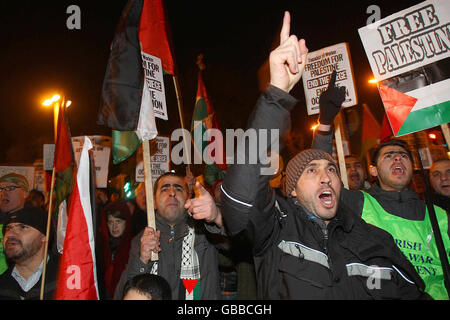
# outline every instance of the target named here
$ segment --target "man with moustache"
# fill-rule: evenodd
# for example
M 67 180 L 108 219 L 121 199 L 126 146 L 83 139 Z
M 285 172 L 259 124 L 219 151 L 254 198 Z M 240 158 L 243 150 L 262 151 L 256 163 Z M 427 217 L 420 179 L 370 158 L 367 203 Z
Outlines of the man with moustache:
M 441 159 L 434 161 L 432 165 L 429 170 L 429 178 L 431 186 L 434 192 L 433 195 L 433 202 L 438 206 L 446 210 L 448 215 L 450 211 L 450 159 L 446 158 L 447 159 Z
M 351 191 L 344 188 L 341 194 L 341 202 L 350 207 L 368 223 L 385 230 L 391 234 L 399 248 L 412 264 L 425 283 L 427 293 L 435 299 L 449 300 L 449 298 L 444 282 L 444 274 L 440 257 L 426 204 L 409 186 L 413 177 L 413 157 L 406 142 L 400 139 L 391 139 L 378 145 L 374 151 L 369 173 L 377 178 L 377 182 L 367 191 Z M 332 154 L 332 132 L 331 127 L 345 97 L 345 92 L 337 90 L 332 80 L 328 89 L 320 98 L 320 111 L 319 120 L 320 124 L 315 132 L 312 146 Z M 444 249 L 448 258 L 450 253 L 449 224 L 446 212 L 435 205 L 434 207 L 444 245 Z
M 47 213 L 42 208 L 28 207 L 24 208 L 11 213 L 4 224 L 3 229 L 4 238 L 3 245 L 7 259 L 11 261 L 10 268 L 0 276 L 0 300 L 36 300 L 40 299 L 41 284 L 45 248 L 46 236 Z M 44 300 L 53 299 L 56 283 L 58 259 L 57 255 L 50 254 L 47 259 L 44 295 Z
M 252 164 L 248 161 L 250 154 L 249 141 L 242 141 L 237 150 L 245 150 L 243 154 L 237 154 L 241 161 L 229 166 L 222 188 L 222 217 L 231 236 L 244 233 L 252 243 L 258 282 L 258 297 L 262 299 L 415 299 L 428 296 L 422 292 L 423 284 L 411 265 L 401 253 L 388 233 L 365 222 L 339 201 L 341 190 L 340 176 L 334 159 L 324 151 L 312 149 L 304 150 L 293 157 L 287 164 L 285 190 L 288 198 L 275 194 L 269 186 L 271 176 L 263 174 L 264 163 Z M 270 85 L 260 97 L 250 118 L 248 130 L 280 128 L 280 133 L 270 139 L 268 150 L 258 150 L 258 154 L 268 153 L 274 140 L 284 136 L 291 122 L 290 111 L 298 101 L 288 93 L 300 79 L 306 59 L 307 49 L 304 41 L 290 35 L 290 15 L 286 11 L 280 36 L 280 46 L 270 53 Z
M 29 185 L 27 179 L 22 175 L 15 173 L 9 173 L 0 177 L 0 227 L 10 213 L 20 209 L 24 207 L 27 198 L 29 194 Z M 8 268 L 5 257 L 3 250 L 3 246 L 0 249 L 0 274 L 4 272 Z M 2 241 L 1 234 L 0 236 L 0 241 Z
M 367 177 L 366 171 L 364 170 L 363 165 L 359 157 L 355 155 L 349 155 L 345 156 L 345 160 L 348 184 L 349 190 L 365 190 L 370 188 L 370 184 L 366 181 Z
M 157 179 L 154 184 L 154 199 L 156 230 L 150 227 L 145 227 L 132 241 L 128 262 L 115 291 L 114 300 L 122 300 L 125 282 L 138 275 L 148 273 L 160 275 L 169 282 L 174 300 L 218 299 L 220 295 L 218 260 L 217 250 L 207 237 L 208 232 L 220 233 L 222 225 L 221 217 L 212 196 L 197 182 L 198 197 L 194 199 L 189 199 L 189 190 L 184 176 L 174 172 L 166 172 Z M 151 261 L 152 252 L 158 253 L 158 261 Z M 194 288 L 188 286 L 190 282 Z

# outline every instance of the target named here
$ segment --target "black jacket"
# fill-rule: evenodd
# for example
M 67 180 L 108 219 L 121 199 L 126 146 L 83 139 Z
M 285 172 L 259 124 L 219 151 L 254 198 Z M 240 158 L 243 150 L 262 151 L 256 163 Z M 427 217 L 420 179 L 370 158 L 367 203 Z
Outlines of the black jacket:
M 261 175 L 261 164 L 230 165 L 222 187 L 223 210 L 222 212 L 226 227 L 231 234 L 245 233 L 252 243 L 255 257 L 255 265 L 258 281 L 258 293 L 260 298 L 271 299 L 415 299 L 428 296 L 423 294 L 424 284 L 413 268 L 396 246 L 392 238 L 387 232 L 367 224 L 349 209 L 341 205 L 335 218 L 325 228 L 323 223 L 316 223 L 303 208 L 292 200 L 276 196 L 269 186 L 270 176 Z M 290 110 L 297 102 L 291 96 L 271 86 L 260 98 L 250 119 L 250 128 L 265 129 L 280 128 L 279 136 L 283 137 L 290 124 Z M 249 148 L 241 148 L 246 154 L 236 156 L 248 159 Z M 278 137 L 269 137 L 268 144 L 269 149 Z M 243 142 L 248 147 L 249 141 Z
M 39 300 L 40 298 L 41 282 L 43 276 L 28 292 L 24 292 L 16 281 L 11 275 L 14 265 L 12 267 L 6 270 L 0 277 L 0 300 Z M 46 272 L 44 292 L 44 300 L 52 300 L 54 297 L 57 280 L 57 275 L 59 259 L 59 255 L 55 254 L 51 254 L 46 267 Z

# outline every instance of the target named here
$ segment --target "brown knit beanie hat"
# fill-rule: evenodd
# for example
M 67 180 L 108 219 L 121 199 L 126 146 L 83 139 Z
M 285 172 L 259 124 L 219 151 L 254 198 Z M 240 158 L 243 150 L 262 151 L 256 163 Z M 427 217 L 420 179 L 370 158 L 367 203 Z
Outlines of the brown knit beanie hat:
M 286 169 L 286 175 L 285 190 L 287 195 L 290 196 L 291 192 L 294 190 L 298 180 L 301 176 L 305 168 L 310 162 L 314 160 L 318 160 L 322 159 L 331 161 L 331 162 L 335 163 L 335 161 L 330 154 L 321 150 L 315 149 L 307 149 L 299 153 L 288 162 Z

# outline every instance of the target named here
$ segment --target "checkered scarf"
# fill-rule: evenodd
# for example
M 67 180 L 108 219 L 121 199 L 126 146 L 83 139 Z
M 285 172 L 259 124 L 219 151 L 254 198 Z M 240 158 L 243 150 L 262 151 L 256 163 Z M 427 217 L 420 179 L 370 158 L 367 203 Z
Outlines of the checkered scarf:
M 182 280 L 200 280 L 200 269 L 198 257 L 197 253 L 194 248 L 195 236 L 194 228 L 190 227 L 188 233 L 183 239 L 180 278 Z M 186 300 L 194 300 L 194 294 L 195 290 L 201 286 L 197 283 L 194 290 L 189 293 L 186 289 Z M 158 262 L 156 261 L 152 267 L 151 274 L 158 274 Z

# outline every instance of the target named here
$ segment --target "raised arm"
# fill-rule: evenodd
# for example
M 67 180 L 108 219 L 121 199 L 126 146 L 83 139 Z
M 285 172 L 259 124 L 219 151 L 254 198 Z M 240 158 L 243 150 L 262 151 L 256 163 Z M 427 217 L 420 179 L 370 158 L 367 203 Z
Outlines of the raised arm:
M 320 111 L 319 118 L 319 125 L 315 131 L 311 148 L 315 149 L 319 149 L 332 154 L 332 136 L 333 138 L 332 126 L 334 119 L 339 112 L 342 104 L 345 100 L 346 86 L 338 87 L 336 85 L 336 71 L 333 71 L 331 75 L 329 84 L 327 90 L 322 93 L 319 100 L 319 107 Z
M 256 142 L 245 139 L 238 141 L 234 164 L 230 165 L 221 188 L 223 205 L 222 212 L 225 225 L 230 233 L 234 235 L 244 231 L 248 232 L 251 240 L 270 233 L 274 225 L 267 222 L 273 214 L 272 209 L 274 204 L 269 185 L 270 176 L 263 173 L 264 166 L 261 160 L 261 155 L 266 154 L 274 147 L 279 146 L 279 140 L 290 128 L 290 111 L 298 101 L 287 93 L 299 82 L 304 67 L 308 50 L 303 39 L 299 40 L 296 36 L 290 34 L 290 14 L 286 12 L 283 20 L 283 24 L 280 36 L 280 44 L 270 55 L 270 85 L 258 100 L 249 120 L 249 124 L 246 132 L 254 134 L 258 138 Z M 268 133 L 277 132 L 265 141 L 261 140 L 263 131 Z M 256 151 L 259 156 L 256 164 L 251 162 L 252 151 Z M 257 146 L 262 146 L 266 148 L 257 150 Z

